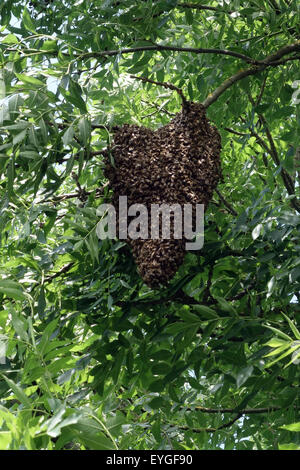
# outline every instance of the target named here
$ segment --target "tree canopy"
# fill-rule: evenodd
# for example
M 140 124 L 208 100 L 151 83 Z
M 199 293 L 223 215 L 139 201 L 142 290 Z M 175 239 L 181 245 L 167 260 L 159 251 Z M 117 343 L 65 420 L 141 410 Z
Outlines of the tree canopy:
M 299 391 L 300 209 L 300 107 L 300 9 L 298 0 L 184 2 L 176 0 L 61 0 L 7 0 L 0 3 L 0 228 L 0 449 L 173 449 L 177 450 L 228 449 L 300 449 Z M 104 153 L 112 142 L 114 125 L 133 124 L 155 130 L 167 124 L 182 108 L 182 99 L 204 104 L 209 119 L 220 132 L 222 143 L 222 178 L 205 213 L 204 248 L 186 253 L 184 262 L 168 285 L 153 290 L 139 276 L 128 245 L 120 240 L 99 240 L 97 207 L 112 199 L 104 172 Z

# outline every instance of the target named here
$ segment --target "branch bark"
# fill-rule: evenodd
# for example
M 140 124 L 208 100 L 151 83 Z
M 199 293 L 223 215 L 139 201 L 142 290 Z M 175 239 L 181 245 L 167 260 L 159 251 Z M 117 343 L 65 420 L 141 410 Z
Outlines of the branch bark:
M 192 9 L 203 10 L 214 11 L 216 12 L 220 11 L 220 8 L 210 6 L 206 5 L 201 5 L 193 3 L 183 2 L 184 3 L 179 3 L 175 6 L 179 7 Z
M 242 416 L 248 414 L 246 415 L 253 414 L 262 414 L 280 410 L 284 408 L 274 406 L 273 407 L 259 408 L 254 408 L 242 410 L 237 413 L 237 415 L 228 422 L 216 428 L 191 428 L 187 426 L 179 426 L 179 429 L 191 431 L 195 433 L 208 432 L 213 433 L 231 426 Z M 207 413 L 233 413 L 236 411 L 233 409 L 213 409 L 202 407 L 196 407 L 195 410 L 187 409 L 187 411 L 199 411 Z M 295 409 L 300 409 L 300 407 L 295 407 Z
M 113 56 L 120 55 L 142 51 L 164 51 L 185 52 L 189 52 L 197 54 L 203 54 L 201 53 L 212 54 L 218 54 L 230 56 L 241 59 L 245 61 L 250 64 L 255 64 L 258 62 L 250 57 L 243 54 L 228 50 L 224 49 L 195 48 L 189 47 L 168 46 L 166 45 L 154 44 L 154 45 L 134 47 L 130 48 L 126 48 L 118 50 L 113 50 L 105 51 L 93 52 L 82 54 L 81 58 L 89 58 Z
M 215 414 L 219 413 L 223 414 L 224 413 L 232 413 L 236 412 L 236 408 L 209 408 L 198 406 L 196 406 L 194 410 L 192 409 L 187 409 L 187 411 L 198 411 L 202 412 Z M 242 410 L 238 413 L 244 414 L 242 415 L 249 414 L 259 414 L 268 413 L 274 411 L 280 410 L 281 408 L 277 406 L 270 406 L 272 407 L 256 408 L 251 408 Z
M 205 108 L 207 108 L 218 99 L 221 94 L 222 94 L 230 87 L 235 83 L 240 80 L 248 76 L 257 74 L 259 72 L 265 69 L 267 65 L 262 65 L 264 66 L 256 67 L 252 67 L 248 69 L 242 70 L 233 75 L 223 82 L 220 86 L 215 89 L 213 93 L 209 94 L 207 98 L 202 103 Z
M 74 263 L 75 262 L 70 262 L 62 267 L 59 271 L 50 276 L 49 276 L 44 279 L 44 283 L 48 282 L 52 282 L 52 280 L 64 274 L 70 270 L 73 267 Z
M 262 60 L 253 61 L 253 65 L 248 69 L 241 70 L 227 79 L 218 87 L 206 98 L 202 104 L 206 108 L 208 107 L 218 99 L 221 94 L 225 92 L 228 88 L 238 81 L 248 76 L 257 74 L 265 69 L 270 66 L 277 66 L 283 63 L 279 61 L 283 56 L 293 52 L 300 51 L 300 41 L 296 41 L 298 42 L 285 46 L 279 50 L 271 54 Z M 285 63 L 289 60 L 295 60 L 295 56 L 287 58 L 282 62 Z

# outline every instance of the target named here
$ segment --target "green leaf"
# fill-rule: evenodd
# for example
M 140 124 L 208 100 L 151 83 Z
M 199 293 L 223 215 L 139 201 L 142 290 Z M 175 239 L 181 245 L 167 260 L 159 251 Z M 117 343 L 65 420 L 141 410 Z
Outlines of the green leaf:
M 157 380 L 150 383 L 149 387 L 149 391 L 152 392 L 162 392 L 165 387 L 165 384 L 163 380 Z
M 3 38 L 2 38 L 1 42 L 4 44 L 18 44 L 19 42 L 18 38 L 13 34 L 8 34 L 8 35 Z
M 283 312 L 282 314 L 287 321 L 288 321 L 289 325 L 297 340 L 300 340 L 300 333 L 299 331 L 294 324 L 293 321 L 288 318 Z
M 120 351 L 117 355 L 114 361 L 114 365 L 113 365 L 111 374 L 114 382 L 115 384 L 117 383 L 121 368 L 124 358 L 124 352 L 122 351 Z
M 47 144 L 48 140 L 48 135 L 47 128 L 45 122 L 43 118 L 41 118 L 38 123 L 40 128 L 42 137 L 44 144 Z
M 68 159 L 65 172 L 64 177 L 66 178 L 71 172 L 73 168 L 75 161 L 75 156 L 73 155 Z
M 66 408 L 63 404 L 56 412 L 53 417 L 48 420 L 44 425 L 45 428 L 48 435 L 54 438 L 58 437 L 61 433 L 62 428 L 71 426 L 79 422 L 82 417 L 82 411 L 72 411 L 72 413 L 65 417 L 66 413 Z
M 239 371 L 236 377 L 236 379 L 237 387 L 239 388 L 247 381 L 249 377 L 251 377 L 254 368 L 252 367 L 254 366 L 247 366 Z
M 36 33 L 36 32 L 33 21 L 32 22 L 31 16 L 28 11 L 26 7 L 23 10 L 23 23 L 26 29 L 31 32 Z
M 183 310 L 178 312 L 181 318 L 186 322 L 190 324 L 198 324 L 201 322 L 200 318 L 196 315 L 192 313 L 187 310 L 185 311 Z
M 169 334 L 174 335 L 180 332 L 182 332 L 187 330 L 191 327 L 190 326 L 188 323 L 182 322 L 177 322 L 170 325 L 169 325 L 165 328 L 165 332 Z
M 7 168 L 7 189 L 8 195 L 10 199 L 13 198 L 14 194 L 14 177 L 15 179 L 14 157 L 12 157 L 9 162 Z
M 288 344 L 289 346 L 290 342 L 289 340 L 288 342 L 282 339 L 278 338 L 273 338 L 267 342 L 266 345 L 271 347 L 273 348 L 277 348 L 287 344 Z
M 38 344 L 38 349 L 42 356 L 44 353 L 44 349 L 45 351 L 46 346 L 49 346 L 50 337 L 58 326 L 58 321 L 60 321 L 56 318 L 57 319 L 52 320 L 45 328 L 41 339 Z M 41 295 L 43 296 L 45 291 L 41 291 Z M 42 302 L 44 301 L 44 297 L 42 297 Z
M 289 443 L 287 444 L 279 444 L 278 446 L 279 450 L 290 450 L 288 451 L 296 450 L 300 450 L 300 445 L 298 445 L 294 443 Z
M 30 400 L 26 395 L 21 387 L 17 384 L 0 372 L 0 376 L 2 377 L 13 392 L 17 400 L 19 400 L 26 408 L 31 409 L 32 405 Z
M 27 130 L 28 129 L 25 129 L 13 137 L 13 145 L 16 145 L 22 141 L 26 138 Z
M 72 79 L 69 82 L 69 87 L 68 100 L 80 109 L 83 114 L 87 113 L 87 111 L 86 104 L 81 95 L 82 95 L 82 90 L 80 86 L 76 81 L 75 83 Z
M 91 418 L 81 418 L 76 424 L 72 426 L 72 429 L 77 438 L 78 438 L 87 449 L 92 450 L 116 450 L 116 446 L 114 444 L 112 440 L 105 436 L 103 432 L 99 428 L 100 425 Z
M 297 423 L 293 423 L 286 425 L 281 426 L 281 428 L 289 431 L 296 432 L 300 432 L 300 422 L 295 422 Z
M 9 447 L 13 438 L 13 433 L 9 431 L 0 431 L 0 447 L 2 450 L 6 450 L 10 448 L 11 447 Z
M 29 342 L 29 333 L 28 335 L 29 326 L 24 316 L 12 308 L 11 307 L 10 312 L 12 319 L 12 325 L 15 331 L 20 337 L 24 342 Z
M 117 411 L 115 415 L 106 419 L 105 425 L 109 432 L 113 437 L 118 437 L 122 432 L 122 427 L 126 422 L 126 421 L 125 417 L 121 411 Z
M 258 224 L 253 230 L 252 232 L 252 236 L 253 240 L 256 240 L 260 235 L 262 231 L 263 227 L 263 225 L 262 224 Z
M 79 135 L 80 139 L 84 145 L 87 145 L 89 141 L 91 129 L 89 120 L 84 116 L 79 121 L 78 128 L 79 126 Z
M 48 40 L 44 42 L 41 48 L 41 50 L 50 51 L 57 51 L 58 47 L 57 42 L 57 40 Z
M 22 289 L 19 284 L 13 281 L 7 280 L 1 280 L 0 283 L 0 292 L 6 295 L 7 297 L 12 298 L 16 300 L 24 300 L 28 297 L 23 293 Z
M 225 299 L 221 297 L 218 296 L 214 296 L 222 310 L 229 313 L 231 315 L 235 317 L 239 318 L 239 315 L 235 308 Z
M 192 25 L 193 23 L 193 16 L 192 9 L 191 11 L 188 7 L 186 10 L 185 8 L 185 14 L 186 20 L 189 25 Z
M 273 365 L 290 354 L 293 354 L 291 353 L 299 348 L 299 345 L 297 344 L 293 346 L 292 346 L 285 352 L 278 357 L 273 361 L 266 364 L 265 366 L 266 368 L 269 367 L 273 366 Z M 288 364 L 284 367 L 286 367 L 290 364 Z
M 26 84 L 28 84 L 33 87 L 45 87 L 45 83 L 34 77 L 27 75 L 23 74 L 15 73 L 16 77 L 21 81 Z
M 155 397 L 149 402 L 149 406 L 153 409 L 158 409 L 164 406 L 164 401 L 162 397 Z
M 287 341 L 285 344 L 277 348 L 275 348 L 270 352 L 263 357 L 269 357 L 271 356 L 280 354 L 283 351 L 290 347 L 291 343 L 287 343 Z M 267 342 L 266 344 L 268 344 Z
M 193 85 L 192 84 L 190 80 L 188 83 L 188 92 L 190 100 L 193 101 L 194 99 Z
M 75 129 L 74 129 L 73 125 L 72 125 L 68 127 L 68 128 L 65 132 L 62 138 L 62 140 L 65 146 L 69 145 L 72 141 L 75 133 Z
M 202 317 L 209 319 L 214 319 L 219 318 L 216 312 L 211 308 L 204 305 L 193 305 L 192 308 L 198 312 Z
M 276 328 L 272 327 L 268 325 L 264 325 L 264 326 L 272 331 L 278 336 L 290 342 L 294 341 L 293 340 L 292 338 L 283 332 Z
M 86 448 L 90 450 L 115 450 L 115 446 L 113 444 L 104 434 L 99 432 L 96 434 L 90 434 L 83 432 L 81 432 L 77 434 L 77 435 L 79 439 Z M 76 433 L 76 428 L 75 431 Z
M 154 375 L 164 375 L 170 372 L 170 365 L 167 363 L 163 362 L 159 362 L 153 366 L 151 370 Z
M 151 428 L 151 431 L 157 442 L 160 443 L 161 439 L 161 426 L 160 421 L 158 418 L 154 423 Z

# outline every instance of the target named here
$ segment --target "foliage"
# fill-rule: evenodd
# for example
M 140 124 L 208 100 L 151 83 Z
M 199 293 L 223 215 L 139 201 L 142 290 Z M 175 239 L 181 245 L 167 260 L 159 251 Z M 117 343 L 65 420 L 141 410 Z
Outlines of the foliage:
M 205 5 L 184 3 L 176 0 L 115 0 L 41 1 L 9 0 L 1 2 L 0 83 L 1 102 L 0 123 L 0 275 L 0 449 L 299 449 L 299 307 L 300 261 L 299 144 L 300 116 L 296 81 L 299 77 L 299 5 L 297 0 L 210 2 Z M 132 74 L 178 86 L 189 100 L 207 103 L 207 113 L 222 135 L 222 164 L 224 177 L 206 213 L 204 249 L 186 254 L 185 261 L 168 287 L 152 291 L 142 283 L 126 244 L 116 240 L 99 241 L 96 232 L 98 206 L 111 199 L 103 173 L 103 150 L 111 143 L 111 127 L 128 122 L 154 128 L 166 124 L 181 107 L 180 96 L 171 89 L 133 79 Z

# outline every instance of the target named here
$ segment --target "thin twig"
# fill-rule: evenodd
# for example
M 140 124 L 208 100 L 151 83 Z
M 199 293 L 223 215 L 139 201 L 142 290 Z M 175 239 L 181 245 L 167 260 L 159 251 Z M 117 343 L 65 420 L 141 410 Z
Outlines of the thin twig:
M 216 414 L 221 413 L 221 414 L 226 413 L 232 413 L 236 412 L 236 408 L 209 408 L 198 406 L 197 406 L 193 409 L 189 408 L 185 411 L 198 411 L 206 413 Z M 244 415 L 249 414 L 261 414 L 268 413 L 282 409 L 281 407 L 277 406 L 270 406 L 272 407 L 256 408 L 252 408 L 240 410 L 239 413 L 240 413 Z M 300 409 L 300 407 L 295 407 L 296 409 Z
M 215 190 L 223 204 L 224 204 L 232 215 L 236 216 L 238 215 L 234 208 L 230 205 L 230 204 L 222 195 L 218 189 L 215 189 Z
M 140 101 L 151 106 L 152 107 L 156 108 L 157 111 L 154 111 L 154 112 L 147 115 L 142 116 L 141 120 L 142 119 L 152 116 L 152 115 L 162 111 L 166 114 L 171 117 L 175 116 L 176 113 L 173 113 L 164 108 L 164 106 L 158 104 L 153 102 L 153 103 L 150 102 L 146 100 L 142 100 Z
M 76 198 L 80 199 L 83 195 L 85 196 L 89 196 L 89 195 L 94 193 L 95 192 L 97 197 L 103 195 L 104 190 L 109 184 L 109 182 L 107 182 L 95 190 L 91 191 L 87 191 L 83 188 L 80 189 L 82 190 L 75 193 L 73 193 L 65 194 L 57 196 L 50 200 L 45 200 L 42 202 L 51 202 L 56 203 L 62 201 L 68 200 L 69 199 Z
M 208 275 L 208 279 L 206 285 L 206 287 L 203 294 L 203 303 L 206 304 L 206 303 L 210 296 L 211 297 L 210 289 L 212 284 L 212 280 L 214 269 L 214 262 L 212 262 L 212 263 L 209 267 Z
M 287 31 L 281 30 L 273 33 L 260 35 L 258 36 L 254 36 L 238 40 L 237 43 L 242 43 L 258 39 L 266 38 L 270 38 L 279 35 L 284 34 L 287 32 L 292 31 L 292 32 L 296 29 L 293 27 L 291 27 L 286 30 Z
M 174 90 L 179 94 L 184 106 L 188 106 L 188 101 L 185 97 L 181 89 L 170 83 L 166 82 L 161 82 L 155 81 L 151 79 L 130 74 L 130 77 L 136 79 L 140 80 L 146 83 L 149 83 L 161 86 L 167 89 Z
M 75 262 L 70 262 L 62 267 L 59 271 L 50 276 L 49 276 L 44 279 L 44 283 L 47 282 L 52 282 L 52 280 L 58 277 L 67 272 L 73 267 L 74 263 Z
M 231 426 L 242 416 L 242 413 L 238 413 L 234 418 L 227 423 L 224 424 L 216 428 L 191 428 L 187 426 L 178 426 L 179 429 L 184 430 L 191 431 L 195 433 L 199 433 L 206 432 L 213 433 Z
M 257 107 L 260 103 L 264 92 L 267 79 L 267 77 L 265 77 L 262 84 L 261 89 L 256 101 L 255 106 Z
M 201 5 L 193 3 L 189 3 L 185 2 L 183 3 L 177 3 L 176 7 L 179 7 L 192 9 L 203 10 L 216 11 L 216 12 L 220 11 L 220 8 L 210 6 L 206 5 Z
M 243 133 L 227 127 L 226 127 L 223 129 L 238 136 L 247 137 L 249 137 L 249 134 L 247 133 Z
M 191 428 L 187 426 L 177 426 L 182 430 L 191 431 L 195 433 L 207 432 L 212 433 L 232 426 L 238 419 L 244 415 L 255 414 L 263 414 L 272 412 L 284 409 L 284 408 L 273 406 L 273 407 L 245 409 L 238 412 L 236 416 L 228 422 L 216 428 Z M 186 411 L 198 411 L 208 413 L 214 413 L 218 414 L 229 413 L 234 413 L 236 410 L 231 408 L 227 409 L 213 409 L 202 407 L 195 407 L 195 409 L 188 408 Z M 295 406 L 295 409 L 300 409 L 300 407 Z

